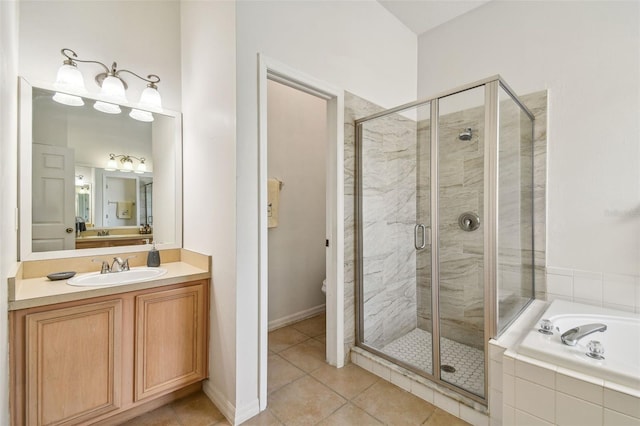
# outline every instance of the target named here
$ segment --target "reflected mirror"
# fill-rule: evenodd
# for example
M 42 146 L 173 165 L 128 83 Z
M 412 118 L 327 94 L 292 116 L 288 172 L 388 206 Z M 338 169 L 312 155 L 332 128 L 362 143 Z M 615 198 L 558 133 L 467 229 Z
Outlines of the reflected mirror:
M 133 106 L 121 105 L 121 114 L 104 113 L 93 108 L 94 98 L 82 97 L 83 105 L 73 106 L 54 102 L 54 88 L 34 87 L 21 78 L 20 168 L 20 248 L 21 259 L 69 256 L 69 250 L 132 246 L 144 244 L 155 239 L 166 247 L 181 247 L 181 120 L 179 114 L 168 111 L 150 113 L 154 121 L 139 121 L 128 115 Z

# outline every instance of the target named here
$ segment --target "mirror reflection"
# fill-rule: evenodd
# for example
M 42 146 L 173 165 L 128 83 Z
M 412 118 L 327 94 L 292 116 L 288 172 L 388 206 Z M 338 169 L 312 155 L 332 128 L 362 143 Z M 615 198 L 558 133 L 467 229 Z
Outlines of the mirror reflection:
M 32 252 L 37 252 L 144 244 L 160 237 L 163 244 L 176 242 L 175 205 L 176 176 L 174 147 L 177 121 L 175 117 L 153 113 L 153 121 L 141 121 L 131 118 L 125 110 L 120 114 L 110 114 L 95 110 L 90 99 L 77 107 L 54 102 L 55 92 L 33 87 L 32 92 Z M 154 222 L 154 208 L 161 212 L 157 226 Z M 161 190 L 154 193 L 154 185 Z

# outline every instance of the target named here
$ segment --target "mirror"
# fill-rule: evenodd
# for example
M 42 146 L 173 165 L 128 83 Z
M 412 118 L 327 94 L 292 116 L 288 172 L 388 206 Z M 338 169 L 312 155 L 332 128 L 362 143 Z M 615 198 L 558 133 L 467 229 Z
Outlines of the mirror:
M 79 255 L 107 252 L 109 247 L 131 247 L 131 251 L 140 250 L 134 246 L 154 240 L 169 248 L 182 246 L 181 114 L 165 110 L 161 113 L 152 112 L 153 122 L 135 120 L 128 115 L 132 108 L 141 109 L 136 105 L 121 105 L 121 114 L 108 114 L 92 108 L 98 97 L 82 96 L 83 105 L 71 106 L 53 101 L 56 90 L 46 85 L 33 86 L 21 78 L 20 90 L 20 260 L 68 256 L 80 249 Z

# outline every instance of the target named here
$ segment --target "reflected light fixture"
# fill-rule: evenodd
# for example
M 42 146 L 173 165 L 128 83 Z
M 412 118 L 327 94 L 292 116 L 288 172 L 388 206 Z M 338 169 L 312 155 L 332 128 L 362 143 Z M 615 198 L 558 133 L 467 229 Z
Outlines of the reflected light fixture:
M 148 111 L 145 111 L 137 109 L 132 109 L 130 113 L 129 114 L 130 117 L 140 121 L 146 122 L 150 122 L 154 121 L 154 118 L 152 113 Z
M 86 93 L 82 75 L 77 68 L 77 62 L 98 64 L 105 70 L 94 77 L 101 89 L 100 94 L 103 100 L 94 102 L 94 108 L 99 111 L 111 114 L 119 114 L 121 110 L 119 104 L 128 103 L 125 92 L 129 85 L 121 78 L 121 73 L 128 73 L 146 82 L 148 86 L 143 90 L 139 103 L 139 107 L 155 112 L 162 112 L 162 106 L 161 97 L 157 89 L 157 83 L 161 82 L 159 76 L 150 74 L 145 78 L 129 70 L 124 69 L 118 70 L 116 61 L 110 68 L 101 62 L 92 60 L 81 60 L 73 50 L 64 47 L 61 52 L 65 59 L 57 74 L 55 88 L 61 92 L 68 92 L 80 94 Z M 84 105 L 82 98 L 66 93 L 56 92 L 53 98 L 56 102 L 72 106 L 80 106 Z M 148 111 L 132 108 L 129 116 L 137 120 L 149 122 L 153 120 L 153 115 Z
M 105 168 L 106 171 L 113 171 L 118 170 L 122 172 L 132 172 L 140 174 L 145 173 L 147 170 L 144 156 L 139 158 L 131 155 L 119 154 L 118 155 L 111 153 L 107 162 L 107 166 Z M 133 158 L 139 162 L 138 166 L 134 169 Z M 120 158 L 120 167 L 118 164 L 117 158 Z

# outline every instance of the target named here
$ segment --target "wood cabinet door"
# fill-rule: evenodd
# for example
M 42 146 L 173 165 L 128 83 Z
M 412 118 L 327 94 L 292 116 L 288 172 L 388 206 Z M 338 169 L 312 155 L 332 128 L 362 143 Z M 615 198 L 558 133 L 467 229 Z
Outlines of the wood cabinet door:
M 206 345 L 206 316 L 205 285 L 201 283 L 187 287 L 144 294 L 136 296 L 135 400 L 139 400 L 154 395 L 172 390 L 203 379 L 206 373 Z
M 26 315 L 26 420 L 28 425 L 42 425 L 75 424 L 112 410 L 118 409 L 120 405 L 122 342 L 122 300 L 114 300 Z

